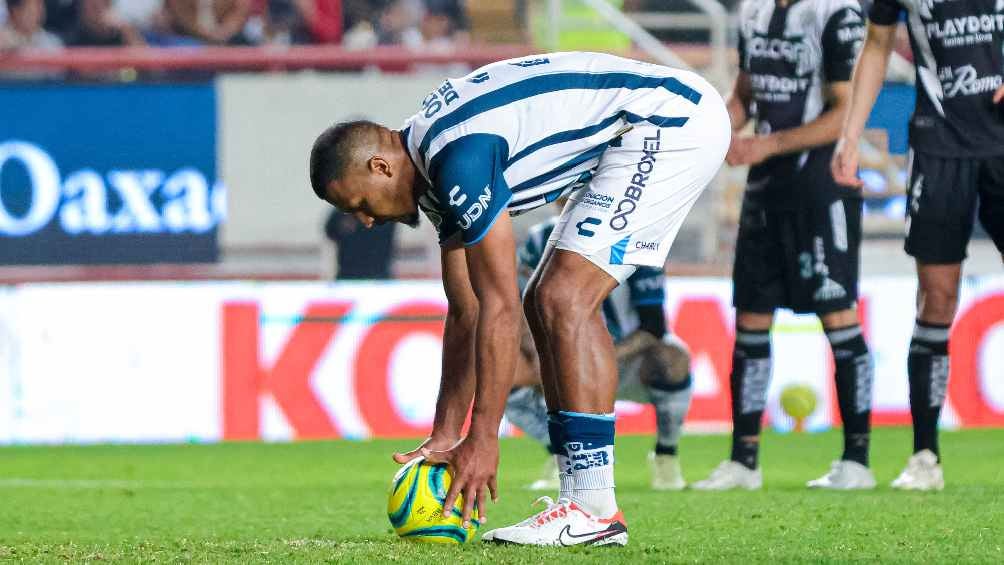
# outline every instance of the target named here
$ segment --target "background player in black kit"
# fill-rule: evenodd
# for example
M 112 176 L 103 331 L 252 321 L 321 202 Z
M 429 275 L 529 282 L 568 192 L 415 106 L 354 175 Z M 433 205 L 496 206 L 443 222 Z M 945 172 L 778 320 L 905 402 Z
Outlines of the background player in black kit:
M 910 401 L 914 433 L 914 453 L 892 487 L 915 490 L 941 490 L 944 484 L 937 438 L 937 426 L 947 387 L 949 373 L 948 332 L 956 311 L 961 267 L 977 213 L 998 249 L 1004 252 L 1004 89 L 1004 0 L 875 0 L 869 14 L 870 24 L 860 60 L 854 72 L 853 98 L 831 170 L 837 182 L 857 187 L 858 141 L 883 81 L 897 21 L 905 14 L 917 71 L 916 107 L 910 123 L 910 174 L 908 193 L 906 252 L 916 259 L 918 277 L 917 316 L 908 358 Z
M 756 119 L 756 136 L 734 139 L 727 158 L 730 165 L 751 165 L 742 207 L 733 274 L 736 336 L 731 377 L 733 429 L 731 457 L 693 487 L 701 490 L 756 489 L 763 485 L 758 460 L 760 428 L 771 371 L 770 329 L 775 310 L 783 307 L 820 316 L 835 358 L 837 393 L 844 430 L 844 453 L 825 476 L 808 483 L 809 488 L 864 489 L 876 486 L 868 462 L 873 365 L 869 351 L 861 333 L 856 310 L 862 201 L 857 191 L 835 184 L 827 169 L 850 98 L 850 76 L 864 32 L 864 19 L 857 0 L 746 0 L 740 10 L 740 71 L 728 107 L 734 131 L 742 129 L 751 117 Z

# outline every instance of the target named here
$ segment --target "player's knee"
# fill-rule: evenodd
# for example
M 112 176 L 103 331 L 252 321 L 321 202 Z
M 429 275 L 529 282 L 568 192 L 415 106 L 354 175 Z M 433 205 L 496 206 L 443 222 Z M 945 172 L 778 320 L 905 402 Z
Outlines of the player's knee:
M 647 385 L 658 388 L 675 389 L 688 382 L 691 372 L 689 351 L 686 346 L 682 344 L 660 342 L 648 352 L 648 358 L 644 364 L 643 379 Z

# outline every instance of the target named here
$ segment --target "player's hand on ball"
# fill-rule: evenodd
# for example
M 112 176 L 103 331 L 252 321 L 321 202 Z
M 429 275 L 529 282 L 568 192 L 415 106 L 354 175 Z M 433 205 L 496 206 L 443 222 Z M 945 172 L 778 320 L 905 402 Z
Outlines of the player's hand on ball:
M 496 478 L 499 456 L 498 438 L 492 435 L 487 437 L 472 433 L 448 450 L 438 451 L 423 450 L 426 460 L 431 463 L 448 463 L 453 478 L 444 503 L 444 508 L 451 508 L 458 495 L 462 494 L 464 503 L 462 513 L 463 524 L 465 528 L 469 525 L 473 508 L 477 507 L 482 525 L 487 522 L 487 504 L 490 492 L 492 502 L 497 500 L 497 491 Z
M 405 464 L 419 457 L 425 456 L 425 451 L 445 451 L 457 444 L 458 440 L 455 438 L 438 435 L 434 431 L 432 435 L 421 443 L 417 448 L 407 452 L 400 452 L 394 453 L 392 457 L 395 462 L 399 464 Z
M 863 187 L 863 182 L 857 176 L 857 171 L 859 159 L 857 141 L 851 141 L 845 138 L 841 138 L 837 143 L 831 163 L 831 172 L 835 181 L 839 184 L 855 188 L 859 188 Z

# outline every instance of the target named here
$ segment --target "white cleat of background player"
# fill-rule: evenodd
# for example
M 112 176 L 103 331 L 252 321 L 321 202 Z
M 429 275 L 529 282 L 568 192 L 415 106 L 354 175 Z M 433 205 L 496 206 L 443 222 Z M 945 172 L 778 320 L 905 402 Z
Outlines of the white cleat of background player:
M 762 488 L 762 476 L 759 468 L 752 470 L 738 462 L 726 460 L 713 470 L 707 479 L 694 483 L 691 487 L 696 490 L 715 491 L 720 491 L 737 489 L 758 490 Z
M 938 462 L 937 457 L 932 451 L 925 449 L 911 456 L 908 461 L 907 466 L 891 484 L 892 488 L 903 490 L 914 490 L 927 491 L 932 490 L 941 491 L 944 487 L 944 481 L 942 469 Z
M 650 451 L 648 458 L 651 474 L 651 489 L 659 491 L 678 491 L 683 489 L 687 486 L 682 473 L 679 457 L 665 454 L 660 455 Z
M 841 460 L 832 462 L 830 471 L 821 478 L 813 480 L 807 482 L 807 487 L 815 489 L 846 490 L 864 490 L 875 489 L 876 481 L 872 472 L 868 467 L 854 461 Z
M 623 514 L 619 511 L 610 519 L 600 519 L 592 516 L 575 503 L 567 499 L 559 499 L 556 503 L 548 497 L 542 497 L 536 501 L 546 503 L 547 508 L 535 515 L 515 525 L 492 530 L 482 535 L 482 541 L 506 544 L 544 546 L 603 545 L 626 545 L 629 539 Z

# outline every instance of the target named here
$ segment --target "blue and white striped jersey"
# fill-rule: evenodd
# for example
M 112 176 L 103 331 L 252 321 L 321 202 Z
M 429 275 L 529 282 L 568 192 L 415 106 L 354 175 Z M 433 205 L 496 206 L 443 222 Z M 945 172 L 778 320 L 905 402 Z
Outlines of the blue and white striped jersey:
M 639 329 L 642 323 L 637 308 L 644 306 L 658 306 L 663 309 L 666 300 L 665 289 L 665 274 L 660 268 L 641 266 L 622 284 L 617 286 L 602 304 L 602 312 L 608 329 L 615 343 L 622 340 Z M 526 243 L 518 250 L 518 270 L 519 284 L 521 292 L 525 289 L 530 277 L 541 261 L 548 240 L 555 227 L 557 218 L 553 218 L 531 227 Z
M 604 150 L 632 123 L 647 121 L 660 125 L 681 127 L 696 110 L 702 96 L 696 84 L 707 84 L 692 73 L 604 54 L 586 53 L 554 53 L 498 62 L 480 68 L 465 77 L 447 79 L 424 99 L 421 110 L 407 121 L 402 132 L 412 160 L 432 188 L 420 197 L 419 206 L 436 226 L 442 243 L 459 233 L 465 245 L 475 244 L 485 235 L 504 208 L 515 214 L 548 203 L 589 181 Z M 675 115 L 657 115 L 675 101 Z

